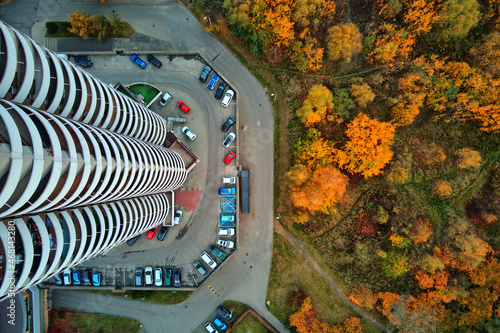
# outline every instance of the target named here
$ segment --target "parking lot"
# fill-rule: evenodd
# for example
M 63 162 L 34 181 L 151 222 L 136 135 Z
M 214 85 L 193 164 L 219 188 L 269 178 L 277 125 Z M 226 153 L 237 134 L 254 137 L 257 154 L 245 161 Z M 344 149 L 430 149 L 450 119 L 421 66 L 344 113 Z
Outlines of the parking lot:
M 88 71 L 105 82 L 112 84 L 120 82 L 126 86 L 133 83 L 142 82 L 153 85 L 164 93 L 168 91 L 173 97 L 165 106 L 161 106 L 158 98 L 149 108 L 163 117 L 181 117 L 186 119 L 185 123 L 174 123 L 172 129 L 177 138 L 201 160 L 179 191 L 189 191 L 187 195 L 198 195 L 199 199 L 196 209 L 192 211 L 186 209 L 177 200 L 175 209 L 183 209 L 183 216 L 179 225 L 172 226 L 163 241 L 157 240 L 156 233 L 151 241 L 144 233 L 131 247 L 125 243 L 96 258 L 83 263 L 73 269 L 78 270 L 90 269 L 102 273 L 102 287 L 108 288 L 129 289 L 139 288 L 143 289 L 156 288 L 151 286 L 134 287 L 134 272 L 137 267 L 161 267 L 164 273 L 166 268 L 178 268 L 182 270 L 182 287 L 189 289 L 196 288 L 215 272 L 200 258 L 200 254 L 205 251 L 212 257 L 219 267 L 227 258 L 223 261 L 209 250 L 210 245 L 214 245 L 219 237 L 224 238 L 237 244 L 236 235 L 218 236 L 217 231 L 220 225 L 237 229 L 238 218 L 225 224 L 220 224 L 220 214 L 237 215 L 237 195 L 219 195 L 219 188 L 224 187 L 237 186 L 237 184 L 222 185 L 222 176 L 234 177 L 238 176 L 238 121 L 225 134 L 221 129 L 222 124 L 231 116 L 237 117 L 237 96 L 233 97 L 232 101 L 227 108 L 222 106 L 219 99 L 213 97 L 219 84 L 214 85 L 214 91 L 206 88 L 215 71 L 211 71 L 205 83 L 200 82 L 199 77 L 205 65 L 203 59 L 194 55 L 174 56 L 155 55 L 162 64 L 162 68 L 157 68 L 147 61 L 147 55 L 138 55 L 147 65 L 144 70 L 130 60 L 130 55 L 110 55 L 88 56 L 93 65 Z M 221 145 L 229 132 L 235 132 L 236 138 L 227 148 Z M 187 125 L 196 135 L 196 139 L 190 140 L 180 129 Z M 207 272 L 203 277 L 192 265 L 197 259 Z M 236 158 L 227 165 L 223 160 L 231 150 L 236 153 Z M 181 100 L 192 109 L 187 115 L 176 104 Z M 235 250 L 218 246 L 220 250 L 228 256 Z M 219 82 L 225 81 L 223 72 L 216 72 L 220 77 Z M 170 226 L 171 215 L 166 220 Z M 70 61 L 74 62 L 74 57 L 70 56 Z M 170 289 L 174 287 L 162 287 Z

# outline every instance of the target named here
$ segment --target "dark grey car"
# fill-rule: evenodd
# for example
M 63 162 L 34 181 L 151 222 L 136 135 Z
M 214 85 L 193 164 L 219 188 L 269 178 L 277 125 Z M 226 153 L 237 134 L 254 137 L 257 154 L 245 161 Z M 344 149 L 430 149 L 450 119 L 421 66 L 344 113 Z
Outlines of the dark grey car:
M 208 66 L 205 66 L 199 78 L 200 82 L 205 83 L 211 70 L 212 70 L 210 66 L 206 65 Z
M 219 85 L 216 91 L 215 96 L 216 99 L 220 99 L 222 96 L 224 91 L 227 86 L 227 83 L 223 81 L 219 84 Z
M 228 120 L 222 125 L 222 131 L 225 132 L 236 122 L 236 120 L 234 116 L 229 117 L 231 118 L 226 119 Z
M 155 67 L 160 68 L 162 67 L 162 62 L 158 60 L 155 56 L 150 54 L 150 55 L 147 56 L 147 60 L 152 63 Z
M 135 273 L 135 286 L 142 286 L 143 284 L 143 269 L 141 268 L 136 268 Z
M 159 239 L 157 240 L 163 241 L 165 238 L 169 230 L 169 228 L 170 227 L 162 226 L 159 233 L 158 234 L 157 238 Z

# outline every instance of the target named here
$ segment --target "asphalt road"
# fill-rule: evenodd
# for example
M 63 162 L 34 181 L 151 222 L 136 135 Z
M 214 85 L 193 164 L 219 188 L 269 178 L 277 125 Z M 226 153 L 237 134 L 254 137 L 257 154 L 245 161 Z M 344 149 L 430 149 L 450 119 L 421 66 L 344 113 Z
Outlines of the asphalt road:
M 268 312 L 265 305 L 272 251 L 273 223 L 273 150 L 274 121 L 272 106 L 261 85 L 242 64 L 211 35 L 205 32 L 188 10 L 176 1 L 149 1 L 140 3 L 115 1 L 106 3 L 45 0 L 41 3 L 13 0 L 10 4 L 0 7 L 0 19 L 25 32 L 31 31 L 32 38 L 43 43 L 44 23 L 50 20 L 66 20 L 68 15 L 77 9 L 86 11 L 91 14 L 107 14 L 114 11 L 125 21 L 129 22 L 138 33 L 163 41 L 164 52 L 198 52 L 208 61 L 210 66 L 226 77 L 237 91 L 240 124 L 245 126 L 245 131 L 241 131 L 238 138 L 240 165 L 250 170 L 251 214 L 241 215 L 238 250 L 224 266 L 219 269 L 209 282 L 221 297 L 219 298 L 208 287 L 202 287 L 192 295 L 188 301 L 190 305 L 187 309 L 182 305 L 171 306 L 159 305 L 101 295 L 58 291 L 54 293 L 54 306 L 72 309 L 125 316 L 139 319 L 148 332 L 191 332 L 198 329 L 209 318 L 216 306 L 224 300 L 240 301 L 251 306 L 281 332 L 286 332 L 284 326 Z M 150 51 L 145 49 L 138 50 L 124 42 L 123 47 L 127 52 Z M 196 211 L 200 214 L 209 206 L 201 204 Z M 206 188 L 211 189 L 208 180 Z

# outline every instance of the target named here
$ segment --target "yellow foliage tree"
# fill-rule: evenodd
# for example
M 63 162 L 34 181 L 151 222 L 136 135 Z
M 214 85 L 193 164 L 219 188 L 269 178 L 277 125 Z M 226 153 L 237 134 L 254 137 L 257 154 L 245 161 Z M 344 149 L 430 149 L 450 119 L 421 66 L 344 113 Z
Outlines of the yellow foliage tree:
M 393 125 L 370 118 L 363 113 L 359 113 L 357 117 L 349 124 L 346 133 L 349 139 L 343 148 L 335 151 L 335 159 L 340 166 L 351 172 L 359 173 L 368 178 L 382 173 L 382 168 L 391 160 L 393 153 L 390 148 L 394 138 L 395 129 Z
M 480 166 L 482 161 L 481 156 L 479 152 L 469 148 L 462 148 L 457 152 L 458 158 L 458 167 L 462 169 L 471 168 L 476 168 Z
M 350 89 L 350 93 L 357 105 L 363 108 L 365 108 L 369 102 L 373 101 L 374 100 L 376 96 L 371 89 L 371 87 L 366 83 L 361 83 L 359 84 L 355 84 L 351 85 Z
M 333 96 L 330 90 L 326 87 L 322 85 L 313 85 L 309 91 L 308 95 L 301 108 L 297 111 L 297 115 L 305 125 L 309 127 L 321 121 L 325 116 L 327 112 L 333 110 Z
M 348 63 L 353 55 L 354 56 L 362 51 L 362 36 L 357 26 L 352 23 L 348 23 L 331 27 L 327 33 L 326 41 L 327 55 L 329 60 L 333 61 L 346 60 Z
M 391 109 L 392 116 L 395 122 L 399 125 L 409 125 L 413 122 L 415 118 L 420 112 L 420 108 L 424 105 L 424 101 L 426 94 L 418 84 L 422 81 L 419 75 L 409 73 L 398 81 L 398 85 L 399 95 L 397 104 Z
M 484 38 L 476 47 L 472 48 L 470 52 L 473 58 L 474 64 L 488 72 L 496 75 L 500 74 L 500 31 L 493 31 Z
M 310 129 L 306 139 L 299 139 L 297 146 L 295 155 L 295 159 L 296 163 L 302 164 L 306 166 L 311 169 L 318 164 L 324 165 L 327 164 L 331 164 L 333 161 L 333 152 L 334 150 L 333 145 L 330 141 L 326 140 L 321 137 L 320 132 L 314 129 Z
M 375 32 L 376 36 L 373 49 L 371 51 L 368 55 L 375 63 L 388 64 L 392 63 L 398 59 L 406 59 L 413 48 L 415 41 L 414 37 L 406 31 L 397 29 L 393 24 L 384 24 L 379 30 Z
M 74 13 L 67 15 L 70 17 L 69 22 L 71 25 L 70 32 L 78 35 L 84 38 L 84 39 L 88 38 L 88 37 L 91 32 L 93 22 L 92 21 L 90 16 L 83 10 L 81 14 L 77 9 Z

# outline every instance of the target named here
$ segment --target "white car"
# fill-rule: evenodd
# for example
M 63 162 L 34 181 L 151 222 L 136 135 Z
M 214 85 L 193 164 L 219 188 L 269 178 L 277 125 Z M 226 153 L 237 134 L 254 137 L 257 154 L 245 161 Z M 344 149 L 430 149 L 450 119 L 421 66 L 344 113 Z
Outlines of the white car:
M 214 333 L 218 332 L 210 322 L 207 322 L 205 326 L 206 331 L 210 333 Z
M 223 184 L 235 184 L 236 182 L 236 177 L 223 177 Z
M 215 269 L 215 268 L 217 265 L 217 263 L 205 252 L 204 251 L 201 255 L 201 257 L 207 264 L 210 268 Z
M 63 281 L 64 285 L 71 285 L 72 280 L 71 279 L 71 270 L 69 269 L 65 269 L 63 273 Z
M 234 95 L 234 91 L 229 89 L 230 90 L 227 90 L 221 102 L 221 105 L 224 107 L 228 107 Z
M 228 147 L 229 147 L 234 140 L 236 136 L 235 133 L 231 132 L 231 134 L 230 132 L 226 138 L 225 138 L 223 142 L 223 146 L 227 148 Z
M 228 248 L 234 248 L 234 242 L 232 242 L 232 241 L 220 238 L 218 238 L 216 244 Z
M 221 236 L 233 236 L 235 233 L 235 229 L 233 228 L 229 228 L 223 227 L 218 229 L 218 235 Z
M 168 92 L 167 91 L 161 99 L 160 99 L 159 103 L 161 106 L 165 106 L 171 99 L 172 98 L 172 94 Z
M 189 127 L 185 126 L 180 130 L 192 141 L 195 139 L 196 139 L 196 134 L 189 129 Z
M 181 218 L 182 220 L 183 211 L 181 210 L 176 210 L 174 216 L 174 220 L 173 224 L 176 225 L 180 224 Z
M 153 276 L 153 270 L 151 266 L 149 266 L 144 269 L 145 274 L 145 285 L 152 285 L 153 283 L 152 274 Z
M 160 267 L 156 267 L 154 273 L 154 282 L 155 286 L 160 287 L 162 286 L 162 269 Z

